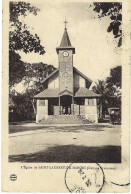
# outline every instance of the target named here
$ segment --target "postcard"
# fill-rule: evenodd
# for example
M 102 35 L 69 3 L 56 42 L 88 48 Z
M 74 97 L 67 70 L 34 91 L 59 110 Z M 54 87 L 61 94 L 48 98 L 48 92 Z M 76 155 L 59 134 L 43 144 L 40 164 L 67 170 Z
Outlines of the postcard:
M 118 1 L 59 0 L 4 0 L 3 5 L 3 75 L 2 79 L 3 83 L 2 104 L 2 192 L 32 192 L 55 193 L 126 193 L 130 191 L 130 123 L 130 87 L 131 25 L 131 1 L 127 0 Z

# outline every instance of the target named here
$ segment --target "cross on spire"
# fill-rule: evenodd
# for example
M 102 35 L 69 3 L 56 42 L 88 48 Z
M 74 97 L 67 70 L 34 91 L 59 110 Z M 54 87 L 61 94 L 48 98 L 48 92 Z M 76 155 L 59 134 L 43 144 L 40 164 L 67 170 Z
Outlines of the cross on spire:
M 68 23 L 65 19 L 64 24 L 65 22 L 65 31 L 67 29 L 66 26 L 67 22 Z

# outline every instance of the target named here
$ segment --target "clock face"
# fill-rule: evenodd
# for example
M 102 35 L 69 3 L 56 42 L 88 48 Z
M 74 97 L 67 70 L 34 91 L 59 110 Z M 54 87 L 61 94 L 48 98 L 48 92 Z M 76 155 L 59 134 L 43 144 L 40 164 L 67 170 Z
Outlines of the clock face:
M 64 51 L 63 54 L 64 57 L 68 57 L 69 55 L 70 54 L 66 51 Z

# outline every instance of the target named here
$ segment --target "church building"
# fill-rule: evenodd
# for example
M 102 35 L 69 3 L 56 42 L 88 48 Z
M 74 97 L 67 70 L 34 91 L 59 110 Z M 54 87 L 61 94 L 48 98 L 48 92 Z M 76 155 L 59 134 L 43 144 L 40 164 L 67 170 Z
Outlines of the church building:
M 66 120 L 70 117 L 70 121 L 75 122 L 81 118 L 83 118 L 91 122 L 98 122 L 97 100 L 100 96 L 99 95 L 90 90 L 90 88 L 92 81 L 85 75 L 73 66 L 73 56 L 75 53 L 75 48 L 72 46 L 67 32 L 66 24 L 65 22 L 65 27 L 63 36 L 61 42 L 60 46 L 56 48 L 56 50 L 58 57 L 58 68 L 52 73 L 43 81 L 47 88 L 33 98 L 36 99 L 36 123 L 48 120 L 53 117 L 59 119 L 60 117 L 63 118 L 64 124 Z M 81 66 L 82 69 L 82 63 Z M 53 118 L 52 121 L 53 123 Z M 50 122 L 51 124 L 51 119 Z

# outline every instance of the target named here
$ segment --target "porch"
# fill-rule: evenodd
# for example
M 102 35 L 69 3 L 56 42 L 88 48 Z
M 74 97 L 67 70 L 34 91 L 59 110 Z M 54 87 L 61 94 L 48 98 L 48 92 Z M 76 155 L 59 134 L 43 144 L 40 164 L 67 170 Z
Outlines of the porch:
M 95 98 L 83 98 L 75 97 L 67 95 L 63 95 L 56 98 L 41 99 L 37 99 L 37 110 L 36 121 L 38 122 L 44 119 L 46 120 L 49 116 L 68 115 L 84 116 L 85 118 L 86 119 L 90 121 L 97 122 L 98 117 L 97 112 L 97 102 Z M 67 119 L 67 117 L 64 118 Z

